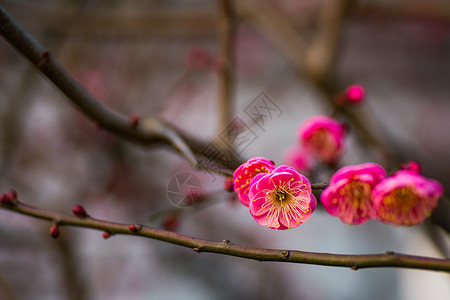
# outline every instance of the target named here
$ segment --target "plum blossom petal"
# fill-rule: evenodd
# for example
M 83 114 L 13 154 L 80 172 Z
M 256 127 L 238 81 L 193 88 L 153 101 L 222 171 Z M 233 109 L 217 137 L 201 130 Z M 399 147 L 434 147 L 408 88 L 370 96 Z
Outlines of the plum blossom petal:
M 249 200 L 248 196 L 250 183 L 253 178 L 257 175 L 261 173 L 269 173 L 275 169 L 275 165 L 270 161 L 265 158 L 261 157 L 254 157 L 243 164 L 236 169 L 233 176 L 233 182 L 234 190 L 237 192 L 239 201 L 246 206 L 249 206 Z

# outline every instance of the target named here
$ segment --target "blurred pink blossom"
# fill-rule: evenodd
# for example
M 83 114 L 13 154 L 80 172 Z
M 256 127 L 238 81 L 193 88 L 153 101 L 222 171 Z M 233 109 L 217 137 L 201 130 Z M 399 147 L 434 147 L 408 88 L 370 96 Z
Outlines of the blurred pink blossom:
M 275 169 L 275 165 L 270 161 L 265 158 L 261 157 L 254 157 L 243 164 L 236 169 L 233 176 L 233 184 L 234 188 L 238 195 L 240 202 L 246 206 L 249 206 L 249 200 L 248 196 L 249 190 L 249 186 L 251 181 L 257 174 L 262 173 L 269 173 Z
M 437 205 L 439 199 L 443 193 L 443 187 L 438 181 L 426 178 L 419 174 L 413 171 L 399 170 L 392 176 L 381 181 L 374 189 L 372 193 L 374 204 L 374 209 L 376 210 L 378 219 L 385 223 L 396 225 L 400 225 L 409 226 L 419 224 L 432 214 L 431 213 Z
M 306 177 L 298 173 L 294 168 L 287 166 L 280 166 L 274 170 L 269 174 L 258 174 L 251 180 L 249 196 L 250 202 L 250 212 L 258 224 L 274 229 L 283 230 L 297 227 L 304 222 L 308 220 L 317 206 L 317 202 L 312 192 L 310 183 Z
M 370 219 L 376 217 L 376 213 L 373 207 L 372 197 L 371 193 L 374 186 L 386 176 L 385 170 L 379 165 L 372 163 L 363 164 L 344 167 L 338 170 L 331 178 L 329 186 L 325 188 L 321 195 L 321 201 L 326 210 L 332 215 L 340 218 L 342 222 L 355 225 L 364 223 Z
M 345 137 L 346 135 L 346 127 L 337 121 L 329 117 L 322 115 L 317 115 L 305 121 L 297 130 L 298 139 L 305 149 L 324 162 L 330 164 L 334 163 L 341 157 Z
M 299 172 L 304 174 L 311 172 L 314 166 L 314 159 L 309 151 L 308 151 L 301 146 L 297 145 L 293 145 L 284 152 L 283 156 L 283 160 L 285 164 L 293 167 Z

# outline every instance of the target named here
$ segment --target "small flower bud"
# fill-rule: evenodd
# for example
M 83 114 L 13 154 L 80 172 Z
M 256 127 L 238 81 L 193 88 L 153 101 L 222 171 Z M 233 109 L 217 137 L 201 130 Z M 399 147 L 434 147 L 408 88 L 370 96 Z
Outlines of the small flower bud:
M 52 238 L 57 239 L 60 235 L 59 225 L 57 223 L 53 223 L 50 229 L 50 235 Z
M 10 206 L 15 204 L 17 201 L 17 192 L 13 189 L 12 189 L 6 194 L 4 194 L 0 195 L 0 204 L 2 205 L 6 205 Z
M 133 127 L 137 127 L 140 121 L 140 117 L 139 114 L 135 113 L 131 115 L 129 121 L 130 119 L 130 122 Z
M 78 217 L 83 218 L 87 217 L 87 214 L 83 206 L 79 205 L 75 205 L 72 207 L 72 211 L 74 215 Z
M 141 229 L 141 225 L 135 224 L 131 224 L 133 225 L 129 225 L 129 230 L 135 233 L 139 231 Z
M 224 187 L 227 192 L 232 192 L 234 191 L 233 182 L 233 178 L 231 177 L 226 177 L 224 183 Z
M 109 239 L 112 235 L 113 234 L 107 231 L 105 231 L 104 233 L 103 231 L 102 237 L 105 239 Z
M 18 201 L 17 200 L 17 194 L 16 190 L 12 189 L 7 193 L 7 195 L 8 199 L 12 202 Z
M 3 205 L 9 205 L 10 203 L 10 202 L 6 194 L 1 194 L 0 197 L 0 204 Z
M 415 161 L 411 161 L 404 163 L 400 165 L 400 169 L 402 170 L 406 170 L 414 172 L 418 174 L 422 174 L 422 168 L 419 162 Z
M 345 97 L 348 102 L 354 104 L 359 103 L 363 101 L 365 96 L 365 91 L 363 87 L 359 85 L 353 85 L 349 87 L 348 87 L 345 93 Z

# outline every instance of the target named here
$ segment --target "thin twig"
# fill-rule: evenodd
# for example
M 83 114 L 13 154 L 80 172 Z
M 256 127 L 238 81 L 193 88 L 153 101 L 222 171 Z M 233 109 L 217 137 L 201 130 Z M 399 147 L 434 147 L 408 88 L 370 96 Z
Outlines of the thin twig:
M 408 255 L 390 252 L 383 254 L 361 255 L 348 255 L 308 252 L 293 250 L 280 250 L 248 247 L 232 243 L 227 240 L 219 241 L 211 241 L 140 225 L 138 230 L 131 231 L 129 225 L 96 219 L 89 217 L 82 218 L 40 209 L 18 201 L 11 205 L 4 205 L 0 207 L 17 213 L 52 222 L 56 222 L 61 226 L 70 226 L 87 228 L 105 231 L 112 235 L 117 234 L 134 235 L 163 241 L 192 249 L 196 252 L 208 252 L 262 261 L 272 261 L 298 263 L 327 266 L 346 267 L 356 270 L 364 268 L 376 268 L 393 267 L 417 269 L 450 272 L 450 260 L 436 258 Z

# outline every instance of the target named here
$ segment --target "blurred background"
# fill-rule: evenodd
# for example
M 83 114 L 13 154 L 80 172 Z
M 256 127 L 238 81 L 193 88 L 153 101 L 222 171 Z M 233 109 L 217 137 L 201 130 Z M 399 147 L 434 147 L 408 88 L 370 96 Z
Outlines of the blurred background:
M 285 149 L 296 143 L 296 128 L 310 116 L 333 113 L 332 97 L 352 84 L 362 84 L 368 93 L 365 101 L 339 117 L 351 128 L 341 165 L 376 161 L 392 172 L 400 162 L 414 160 L 421 161 L 425 176 L 439 179 L 447 191 L 450 187 L 450 2 L 445 0 L 314 1 L 310 0 L 286 1 L 233 1 L 232 59 L 231 112 L 252 129 L 256 138 L 237 155 L 242 161 L 255 156 L 264 156 L 281 165 Z M 202 172 L 194 172 L 184 158 L 165 148 L 143 149 L 99 129 L 78 111 L 16 51 L 1 38 L 0 44 L 0 188 L 4 193 L 14 186 L 22 201 L 42 208 L 69 213 L 73 204 L 82 204 L 92 216 L 113 221 L 145 224 L 211 240 L 228 240 L 248 246 L 349 254 L 383 253 L 388 250 L 417 255 L 448 258 L 449 234 L 434 224 L 395 228 L 372 220 L 360 226 L 345 225 L 319 208 L 308 222 L 294 230 L 278 231 L 259 226 L 233 195 L 223 191 L 223 176 Z M 338 268 L 279 263 L 264 263 L 219 255 L 202 253 L 154 240 L 117 236 L 104 241 L 100 231 L 63 227 L 61 237 L 55 241 L 48 235 L 49 223 L 0 210 L 0 299 L 409 299 L 450 299 L 450 278 L 446 273 L 396 269 L 374 269 L 354 271 Z M 207 143 L 216 140 L 224 128 L 218 120 L 221 113 L 219 99 L 221 58 L 220 53 L 218 1 L 142 1 L 70 0 L 50 1 L 2 0 L 1 5 L 37 40 L 51 51 L 62 66 L 102 103 L 125 115 L 137 113 L 143 117 L 158 117 Z M 179 205 L 168 198 L 169 182 L 180 173 L 191 174 L 197 179 L 204 194 L 197 205 Z M 264 92 L 280 110 L 261 124 L 253 124 L 246 110 Z M 348 115 L 357 115 L 378 143 L 366 142 Z M 328 181 L 333 171 L 322 166 L 310 176 L 312 182 Z M 440 220 L 450 217 L 444 212 Z

